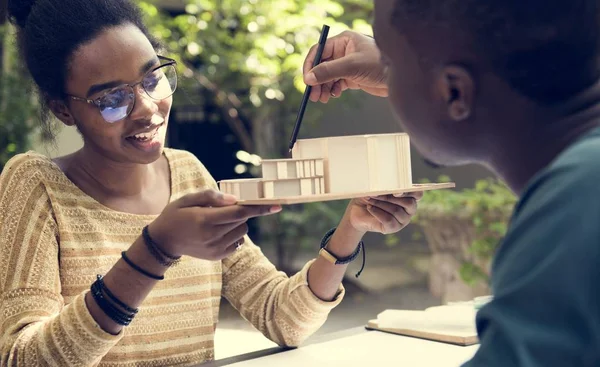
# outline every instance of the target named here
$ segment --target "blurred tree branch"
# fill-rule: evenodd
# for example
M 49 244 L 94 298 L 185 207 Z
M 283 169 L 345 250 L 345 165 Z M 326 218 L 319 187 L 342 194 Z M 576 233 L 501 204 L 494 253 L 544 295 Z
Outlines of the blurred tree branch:
M 241 111 L 242 107 L 242 103 L 234 93 L 227 92 L 211 81 L 204 75 L 200 73 L 195 69 L 188 66 L 187 71 L 192 74 L 194 79 L 204 88 L 213 94 L 214 100 L 221 109 L 223 118 L 238 139 L 243 149 L 248 152 L 254 151 L 255 149 L 251 134 L 246 125 L 249 125 L 248 120 Z

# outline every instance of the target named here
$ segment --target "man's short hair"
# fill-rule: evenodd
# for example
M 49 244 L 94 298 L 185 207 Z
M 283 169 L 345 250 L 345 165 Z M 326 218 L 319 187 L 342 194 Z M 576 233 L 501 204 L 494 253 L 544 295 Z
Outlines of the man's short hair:
M 445 37 L 462 36 L 475 55 L 498 75 L 507 81 L 514 89 L 540 103 L 549 104 L 563 101 L 595 83 L 600 75 L 599 59 L 600 25 L 599 1 L 595 0 L 397 0 L 391 22 L 399 30 L 410 35 L 411 29 L 431 30 L 440 29 L 446 30 L 445 34 L 435 34 L 442 43 Z

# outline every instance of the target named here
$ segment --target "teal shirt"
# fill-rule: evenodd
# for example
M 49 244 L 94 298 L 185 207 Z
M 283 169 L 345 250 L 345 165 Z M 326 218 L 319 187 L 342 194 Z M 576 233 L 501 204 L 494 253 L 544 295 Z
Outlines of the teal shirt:
M 464 367 L 584 367 L 600 366 L 600 129 L 595 129 L 573 144 L 530 182 L 516 206 L 506 237 L 496 253 L 492 268 L 492 285 L 494 300 L 479 311 L 477 317 L 477 328 L 481 345 L 475 356 Z

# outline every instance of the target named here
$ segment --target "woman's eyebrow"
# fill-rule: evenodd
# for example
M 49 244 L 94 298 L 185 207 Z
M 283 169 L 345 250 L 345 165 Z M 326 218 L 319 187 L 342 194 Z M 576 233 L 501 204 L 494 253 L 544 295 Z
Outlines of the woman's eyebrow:
M 89 88 L 85 98 L 87 98 L 101 91 L 119 86 L 120 85 L 124 84 L 124 82 L 120 80 L 115 80 L 117 81 L 112 81 L 104 83 L 93 85 Z M 140 69 L 140 75 L 142 76 L 155 66 L 159 61 L 158 57 L 154 57 L 154 58 L 146 62 Z

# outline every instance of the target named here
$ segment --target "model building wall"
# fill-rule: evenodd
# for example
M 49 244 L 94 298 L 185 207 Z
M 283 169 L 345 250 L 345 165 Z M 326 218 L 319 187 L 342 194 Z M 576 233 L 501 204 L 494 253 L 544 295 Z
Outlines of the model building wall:
M 318 195 L 324 193 L 324 177 L 312 177 L 310 178 L 297 178 L 267 181 L 263 181 L 264 198 L 269 198 L 292 197 L 299 196 Z
M 278 160 L 264 160 L 261 162 L 262 170 L 262 178 L 266 180 L 271 180 L 295 178 L 324 177 L 323 163 L 323 159 L 280 159 Z
M 398 134 L 389 134 L 346 136 L 298 140 L 292 152 L 293 159 L 324 158 L 325 189 L 327 193 L 341 193 L 377 191 L 400 188 L 412 187 L 412 180 L 410 150 L 410 143 L 408 135 L 400 133 Z
M 219 188 L 221 192 L 228 194 L 235 195 L 238 199 L 249 200 L 254 200 L 259 199 L 264 197 L 264 190 L 263 183 L 261 179 L 237 179 L 235 180 L 224 180 L 219 182 Z
M 264 198 L 272 198 L 302 196 L 325 194 L 324 160 L 323 159 L 292 159 L 264 160 L 261 162 L 263 178 L 250 179 L 224 180 L 218 183 L 222 192 L 231 194 L 243 200 L 252 200 Z

